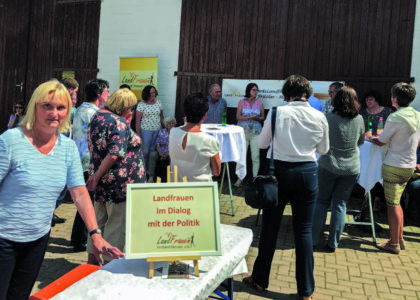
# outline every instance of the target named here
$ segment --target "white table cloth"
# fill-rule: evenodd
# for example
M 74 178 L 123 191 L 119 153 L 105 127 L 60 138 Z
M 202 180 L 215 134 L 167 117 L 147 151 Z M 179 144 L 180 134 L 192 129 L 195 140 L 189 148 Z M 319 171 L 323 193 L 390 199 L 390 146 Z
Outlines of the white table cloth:
M 222 224 L 220 230 L 221 234 L 222 256 L 206 256 L 199 260 L 200 277 L 188 279 L 164 279 L 155 273 L 154 278 L 148 280 L 148 273 L 149 265 L 145 259 L 125 259 L 115 260 L 79 281 L 57 295 L 52 299 L 81 299 L 85 300 L 94 299 L 109 300 L 122 299 L 156 299 L 160 300 L 179 299 L 206 299 L 219 285 L 225 279 L 233 275 L 247 272 L 246 264 L 244 259 L 252 242 L 253 235 L 250 229 Z M 167 263 L 159 262 L 155 264 L 155 270 Z M 190 266 L 192 270 L 192 261 Z
M 246 143 L 244 131 L 242 127 L 234 125 L 228 125 L 224 126 L 216 124 L 202 124 L 201 127 L 202 132 L 204 132 L 217 138 L 220 146 L 220 150 L 221 162 L 223 163 L 232 161 L 237 163 L 236 168 L 236 173 L 239 178 L 243 179 L 246 175 Z
M 358 182 L 365 190 L 367 192 L 371 190 L 375 186 L 376 182 L 380 182 L 382 185 L 382 165 L 384 156 L 386 151 L 386 147 L 381 147 L 377 146 L 370 142 L 367 141 L 359 147 L 360 153 L 360 176 Z

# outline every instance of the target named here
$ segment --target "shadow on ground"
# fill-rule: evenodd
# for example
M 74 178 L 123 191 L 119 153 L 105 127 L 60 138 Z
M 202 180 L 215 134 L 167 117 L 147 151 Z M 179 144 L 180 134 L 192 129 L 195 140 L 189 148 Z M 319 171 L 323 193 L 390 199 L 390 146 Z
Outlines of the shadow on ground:
M 45 258 L 44 260 L 37 279 L 40 283 L 38 286 L 39 290 L 45 287 L 66 273 L 70 271 L 80 265 L 79 263 L 73 263 L 63 258 Z

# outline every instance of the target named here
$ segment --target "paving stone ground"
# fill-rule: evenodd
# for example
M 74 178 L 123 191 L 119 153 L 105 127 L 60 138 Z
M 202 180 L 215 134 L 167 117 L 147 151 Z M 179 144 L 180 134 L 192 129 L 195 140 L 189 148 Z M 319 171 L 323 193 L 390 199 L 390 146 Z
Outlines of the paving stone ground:
M 408 250 L 403 251 L 398 255 L 381 252 L 374 247 L 371 234 L 362 230 L 363 226 L 346 225 L 339 248 L 333 253 L 326 253 L 321 250 L 314 253 L 315 265 L 316 299 L 420 299 L 420 228 L 407 223 L 404 229 L 404 235 Z M 295 263 L 291 208 L 287 206 L 284 215 L 277 242 L 277 247 L 271 271 L 268 292 L 261 293 L 251 288 L 244 286 L 241 282 L 243 275 L 234 276 L 234 283 L 235 299 L 239 300 L 252 299 L 300 299 L 296 296 Z M 56 215 L 68 219 L 64 224 L 58 224 L 52 228 L 51 236 L 45 259 L 34 287 L 33 293 L 41 289 L 80 264 L 87 263 L 87 252 L 74 253 L 70 243 L 71 228 L 76 210 L 71 200 L 61 205 L 56 211 Z M 233 188 L 236 214 L 231 216 L 230 203 L 220 203 L 220 215 L 221 223 L 249 228 L 253 231 L 254 238 L 246 259 L 250 272 L 257 255 L 260 229 L 262 220 L 256 225 L 257 211 L 247 206 L 244 201 L 243 194 L 243 188 Z M 380 231 L 376 233 L 378 241 L 386 241 L 389 237 L 385 210 L 375 214 L 375 220 Z M 350 205 L 359 205 L 360 200 L 352 199 Z M 143 295 L 140 299 L 147 299 L 147 295 Z

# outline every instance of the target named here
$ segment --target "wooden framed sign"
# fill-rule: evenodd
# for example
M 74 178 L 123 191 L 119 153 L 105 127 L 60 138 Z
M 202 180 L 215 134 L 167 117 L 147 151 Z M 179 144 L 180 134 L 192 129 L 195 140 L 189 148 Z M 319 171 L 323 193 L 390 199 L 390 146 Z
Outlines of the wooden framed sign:
M 203 256 L 216 255 L 221 255 L 220 229 L 219 206 L 217 187 L 217 182 L 196 182 L 186 183 L 177 183 L 131 184 L 127 185 L 126 228 L 126 258 L 139 258 L 169 256 L 180 256 L 199 255 Z

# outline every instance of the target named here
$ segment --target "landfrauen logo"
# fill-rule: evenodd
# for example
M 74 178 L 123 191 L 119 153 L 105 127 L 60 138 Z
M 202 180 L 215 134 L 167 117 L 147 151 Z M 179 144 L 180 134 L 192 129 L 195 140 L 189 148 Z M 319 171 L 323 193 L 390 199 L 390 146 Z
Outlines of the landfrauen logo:
M 163 236 L 159 236 L 156 243 L 158 249 L 159 248 L 190 248 L 195 247 L 194 240 L 194 233 L 189 237 L 182 237 L 178 235 L 171 232 L 166 232 Z

